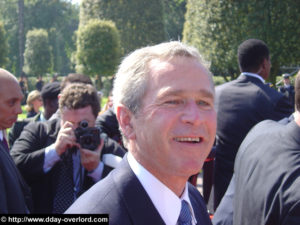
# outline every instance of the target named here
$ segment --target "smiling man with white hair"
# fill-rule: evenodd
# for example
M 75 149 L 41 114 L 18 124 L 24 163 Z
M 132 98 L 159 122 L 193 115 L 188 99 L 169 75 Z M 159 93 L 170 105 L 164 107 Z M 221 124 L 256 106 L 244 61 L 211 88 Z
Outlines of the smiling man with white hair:
M 186 181 L 190 176 L 199 172 L 213 144 L 216 130 L 216 114 L 214 108 L 214 87 L 211 74 L 204 64 L 196 49 L 178 42 L 169 42 L 150 47 L 146 47 L 135 51 L 124 59 L 116 75 L 113 92 L 113 102 L 125 144 L 129 152 L 118 168 L 111 173 L 107 178 L 93 187 L 68 209 L 67 213 L 109 213 L 109 224 L 141 224 L 145 225 L 176 224 L 211 224 L 204 201 L 198 190 Z

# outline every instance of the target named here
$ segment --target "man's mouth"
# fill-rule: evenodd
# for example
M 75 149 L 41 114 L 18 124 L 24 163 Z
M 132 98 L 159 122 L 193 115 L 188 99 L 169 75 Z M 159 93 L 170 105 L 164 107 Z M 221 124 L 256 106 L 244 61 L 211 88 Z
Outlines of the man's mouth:
M 173 139 L 178 142 L 191 143 L 198 143 L 202 142 L 203 138 L 199 137 L 178 137 Z

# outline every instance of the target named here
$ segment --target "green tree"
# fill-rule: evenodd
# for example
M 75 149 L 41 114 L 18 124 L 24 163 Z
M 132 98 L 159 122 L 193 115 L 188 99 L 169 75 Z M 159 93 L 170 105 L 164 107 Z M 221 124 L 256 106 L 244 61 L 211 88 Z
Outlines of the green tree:
M 62 0 L 53 0 L 49 1 L 33 0 L 27 0 L 25 6 L 25 30 L 29 30 L 33 28 L 41 28 L 46 29 L 49 35 L 49 44 L 51 45 L 53 53 L 53 70 L 57 72 L 65 74 L 73 71 L 72 65 L 70 60 L 72 52 L 76 50 L 75 42 L 73 37 L 74 33 L 78 28 L 79 18 L 79 7 L 70 3 L 70 1 Z
M 236 77 L 239 73 L 236 54 L 238 45 L 243 41 L 250 38 L 257 38 L 266 42 L 270 49 L 272 65 L 270 80 L 274 84 L 276 76 L 280 71 L 280 67 L 284 65 L 299 64 L 300 56 L 300 40 L 298 37 L 300 33 L 295 27 L 295 21 L 300 21 L 300 2 L 291 0 L 282 1 L 278 0 L 260 0 L 246 1 L 230 0 L 226 1 L 212 0 L 205 0 L 201 1 L 193 0 L 188 0 L 187 5 L 186 21 L 184 27 L 184 41 L 197 47 L 201 51 L 205 58 L 211 61 L 211 68 L 214 73 L 220 75 Z
M 72 52 L 76 50 L 74 35 L 74 32 L 78 29 L 79 17 L 79 6 L 71 3 L 71 0 L 53 0 L 49 1 L 39 0 L 24 0 L 24 35 L 30 30 L 36 28 L 41 28 L 46 29 L 49 35 L 49 44 L 52 46 L 54 58 L 53 71 L 64 74 L 74 71 L 74 66 L 70 60 Z M 0 20 L 3 21 L 7 36 L 8 44 L 8 53 L 9 63 L 6 65 L 8 70 L 18 75 L 18 68 L 20 57 L 18 39 L 23 37 L 19 37 L 18 28 L 18 22 L 16 18 L 18 18 L 18 1 L 4 0 L 0 0 Z
M 17 11 L 17 6 L 18 6 L 16 1 L 8 1 L 10 0 L 4 1 L 5 0 L 1 1 L 0 2 L 0 20 L 3 22 L 5 31 L 6 31 L 6 36 L 8 44 L 8 57 L 9 61 L 6 65 L 6 69 L 7 69 L 14 74 L 16 74 L 19 63 L 19 59 L 18 40 L 18 32 L 17 19 L 15 18 L 18 18 Z
M 116 25 L 120 33 L 121 40 L 121 44 L 124 49 L 124 53 L 127 53 L 139 47 L 147 45 L 159 43 L 166 40 L 163 13 L 163 5 L 161 0 L 153 0 L 149 1 L 133 0 L 129 1 L 119 0 L 82 0 L 80 7 L 80 24 L 83 25 L 89 20 L 95 18 L 105 20 L 112 20 Z
M 115 71 L 120 59 L 121 52 L 120 43 L 120 39 L 118 31 L 115 25 L 112 21 L 106 21 L 94 19 L 89 21 L 84 25 L 80 26 L 78 31 L 77 38 L 77 52 L 76 56 L 77 60 L 77 65 L 76 67 L 78 72 L 82 72 L 91 76 L 98 75 L 98 79 L 101 80 L 101 76 L 107 76 L 112 75 Z
M 184 16 L 186 11 L 186 0 L 162 0 L 164 12 L 163 14 L 164 16 L 164 23 L 167 39 L 168 40 L 180 40 L 182 39 L 183 27 L 185 20 Z
M 27 73 L 32 74 L 37 77 L 38 76 L 42 76 L 46 74 L 47 73 L 52 72 L 53 63 L 52 62 L 52 57 L 51 48 L 49 45 L 48 34 L 46 30 L 42 29 L 34 29 L 32 30 L 27 32 L 24 56 L 24 71 Z
M 8 46 L 7 42 L 6 35 L 3 23 L 0 22 L 0 67 L 5 67 L 5 66 L 8 61 L 7 55 L 8 51 Z

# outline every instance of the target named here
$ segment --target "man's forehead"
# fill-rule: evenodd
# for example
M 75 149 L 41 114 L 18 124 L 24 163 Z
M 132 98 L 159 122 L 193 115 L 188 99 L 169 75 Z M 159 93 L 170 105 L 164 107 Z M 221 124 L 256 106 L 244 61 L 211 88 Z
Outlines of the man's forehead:
M 2 83 L 0 78 L 0 98 L 5 100 L 14 99 L 19 100 L 17 99 L 22 99 L 24 96 L 20 87 L 18 83 L 14 80 L 1 80 L 3 81 Z

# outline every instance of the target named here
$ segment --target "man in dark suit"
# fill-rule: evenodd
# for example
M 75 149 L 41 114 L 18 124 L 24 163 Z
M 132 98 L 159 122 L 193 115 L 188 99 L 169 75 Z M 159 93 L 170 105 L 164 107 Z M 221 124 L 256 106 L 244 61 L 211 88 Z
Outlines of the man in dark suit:
M 92 85 L 76 83 L 78 84 L 71 84 L 64 89 L 59 99 L 60 119 L 55 119 L 44 122 L 31 123 L 26 126 L 21 134 L 20 138 L 16 141 L 11 151 L 12 156 L 19 169 L 32 190 L 34 209 L 34 213 L 63 213 L 74 201 L 79 196 L 96 182 L 106 176 L 121 160 L 125 152 L 118 144 L 111 140 L 106 138 L 98 139 L 100 135 L 94 128 L 96 118 L 100 109 L 99 101 L 96 89 Z
M 5 136 L 5 130 L 13 125 L 13 124 L 17 119 L 18 114 L 22 113 L 21 106 L 21 102 L 23 98 L 23 94 L 21 89 L 16 78 L 12 74 L 5 70 L 0 68 L 0 214 L 8 214 L 16 213 L 20 214 L 29 213 L 31 197 L 29 190 L 9 154 L 9 150 Z
M 283 85 L 278 88 L 279 93 L 280 92 L 288 98 L 292 105 L 294 105 L 294 100 L 295 102 L 294 96 L 295 98 L 295 92 L 294 87 L 291 83 L 290 79 L 290 75 L 288 74 L 283 74 L 282 76 L 283 80 L 281 81 L 283 81 Z
M 216 88 L 217 133 L 216 138 L 216 150 L 214 174 L 214 208 L 216 209 L 220 202 L 228 186 L 233 173 L 233 168 L 236 154 L 241 143 L 246 135 L 253 126 L 259 122 L 266 119 L 279 120 L 290 115 L 293 111 L 293 107 L 284 96 L 264 83 L 269 76 L 271 64 L 268 47 L 263 41 L 255 39 L 250 39 L 243 42 L 238 49 L 238 60 L 240 69 L 242 73 L 236 80 L 221 85 Z
M 214 87 L 211 74 L 204 65 L 197 50 L 178 42 L 170 42 L 136 50 L 123 60 L 115 79 L 113 93 L 113 103 L 128 153 L 120 165 L 105 179 L 95 185 L 83 195 L 68 209 L 66 213 L 108 213 L 110 224 L 114 225 L 121 224 L 126 225 L 141 224 L 145 225 L 176 224 L 211 224 L 203 198 L 195 188 L 187 182 L 190 176 L 199 172 L 213 144 L 216 127 L 216 116 L 214 108 Z
M 237 225 L 241 224 L 246 225 L 250 224 L 267 225 L 298 225 L 300 220 L 300 149 L 300 75 L 297 75 L 295 84 L 296 88 L 295 102 L 296 110 L 294 114 L 294 120 L 286 124 L 269 120 L 261 122 L 252 129 L 242 143 L 236 158 L 235 167 L 235 191 L 233 200 L 234 204 L 233 223 Z
M 119 125 L 113 107 L 111 107 L 97 117 L 96 122 L 96 127 L 98 127 L 105 133 L 111 138 L 122 145 L 123 145 L 122 140 L 121 134 L 119 129 Z

